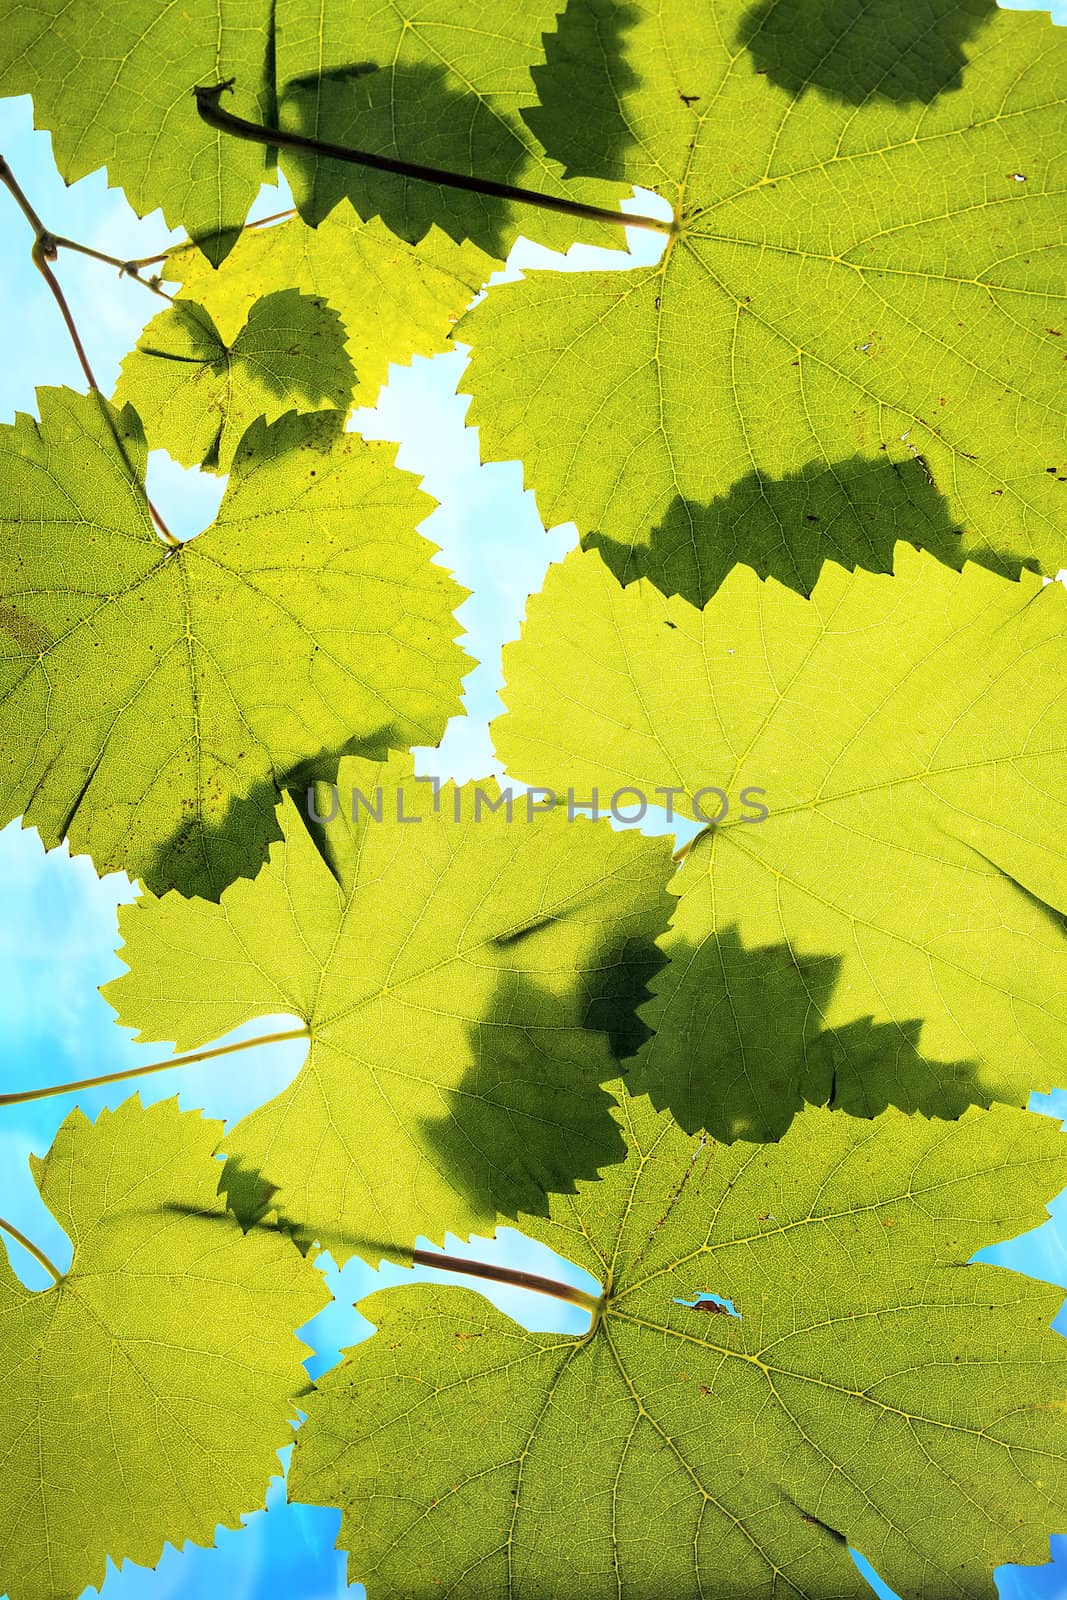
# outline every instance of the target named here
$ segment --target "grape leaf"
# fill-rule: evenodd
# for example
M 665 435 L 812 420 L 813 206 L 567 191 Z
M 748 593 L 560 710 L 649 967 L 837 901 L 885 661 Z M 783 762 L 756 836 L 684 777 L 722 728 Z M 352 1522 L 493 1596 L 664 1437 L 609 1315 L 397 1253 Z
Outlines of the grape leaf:
M 564 184 L 560 164 L 548 158 L 520 115 L 536 99 L 530 71 L 544 64 L 543 34 L 555 28 L 558 0 L 536 0 L 517 8 L 506 0 L 470 0 L 459 13 L 450 5 L 422 6 L 416 15 L 382 7 L 364 9 L 354 30 L 350 10 L 326 0 L 287 0 L 277 28 L 277 70 L 280 125 L 286 130 L 348 147 L 614 209 L 630 185 L 586 179 Z M 342 198 L 350 198 L 362 217 L 379 216 L 401 239 L 419 240 L 435 225 L 456 239 L 471 239 L 494 257 L 503 258 L 520 233 L 562 249 L 583 229 L 589 239 L 609 247 L 622 245 L 621 232 L 510 202 L 349 165 L 299 151 L 283 150 L 279 158 L 303 218 L 316 226 Z
M 1013 584 L 969 563 L 961 575 L 901 544 L 896 577 L 847 572 L 828 562 L 810 600 L 738 566 L 702 612 L 643 581 L 623 589 L 595 552 L 576 552 L 550 571 L 543 593 L 530 601 L 523 640 L 505 648 L 507 714 L 493 725 L 496 748 L 514 777 L 607 800 L 626 785 L 687 815 L 718 822 L 692 847 L 672 886 L 679 902 L 663 949 L 672 957 L 642 1018 L 655 1028 L 633 1078 L 690 1129 L 704 1125 L 725 1136 L 774 1137 L 804 1099 L 831 1100 L 862 1116 L 889 1103 L 954 1116 L 970 1101 L 1024 1103 L 1031 1090 L 1061 1082 L 1066 1037 L 1067 776 L 1061 687 L 1065 673 L 1067 594 L 1031 576 Z M 898 1037 L 900 1052 L 869 1051 L 868 1024 Z M 837 1079 L 813 1055 L 815 1037 L 830 1032 Z M 928 1071 L 918 1071 L 919 1018 Z
M 271 428 L 256 423 L 240 449 L 219 514 L 209 530 L 173 550 L 156 537 L 133 472 L 143 481 L 145 445 L 136 414 L 66 390 L 39 390 L 40 424 L 25 415 L 0 430 L 0 507 L 11 575 L 0 620 L 0 741 L 3 747 L 2 821 L 23 813 L 49 847 L 67 837 L 74 852 L 88 852 L 100 872 L 122 867 L 154 889 L 216 895 L 234 876 L 256 872 L 275 825 L 276 786 L 307 762 L 327 773 L 342 748 L 434 743 L 455 710 L 465 657 L 456 644 L 452 610 L 465 593 L 430 558 L 434 548 L 413 531 L 432 502 L 391 465 L 392 448 L 366 444 L 322 416 L 284 418 Z
M 571 1198 L 552 1199 L 552 1219 L 528 1230 L 609 1286 L 603 1311 L 590 1337 L 527 1333 L 468 1290 L 430 1285 L 381 1291 L 361 1303 L 379 1333 L 319 1380 L 295 1446 L 288 1487 L 292 1499 L 340 1507 L 352 1574 L 374 1595 L 614 1599 L 621 1593 L 700 1600 L 857 1597 L 870 1593 L 847 1548 L 859 1549 L 897 1593 L 924 1600 L 996 1595 L 992 1569 L 1000 1562 L 1048 1560 L 1048 1529 L 1062 1526 L 1067 1503 L 1064 1342 L 1048 1328 L 1063 1291 L 988 1265 L 966 1264 L 975 1249 L 1045 1219 L 1043 1203 L 1067 1177 L 1063 1134 L 1049 1121 L 1003 1107 L 936 1124 L 888 1112 L 870 1125 L 809 1110 L 778 1146 L 716 1146 L 629 1098 L 622 1100 L 629 1159 Z
M 268 0 L 186 0 L 180 7 L 156 5 L 145 0 L 122 0 L 103 12 L 98 0 L 18 0 L 6 10 L 0 45 L 0 95 L 33 95 L 35 126 L 49 129 L 57 168 L 68 184 L 104 166 L 111 184 L 120 186 L 138 216 L 160 208 L 169 227 L 183 226 L 216 262 L 223 259 L 271 167 L 266 149 L 213 131 L 199 119 L 192 93 L 194 86 L 236 77 L 240 84 L 242 112 L 254 121 L 272 121 L 275 91 L 270 64 L 274 9 Z
M 439 788 L 437 809 L 428 783 L 413 780 L 411 758 L 395 756 L 383 767 L 349 757 L 339 767 L 340 811 L 322 830 L 335 878 L 290 800 L 282 802 L 284 840 L 254 882 L 234 883 L 218 903 L 145 898 L 120 916 L 127 972 L 104 989 L 123 1023 L 183 1050 L 216 1038 L 253 1017 L 291 1013 L 311 1029 L 308 1057 L 289 1088 L 234 1127 L 226 1146 L 245 1173 L 259 1170 L 278 1193 L 277 1209 L 343 1260 L 359 1247 L 372 1254 L 422 1233 L 467 1232 L 505 1212 L 537 1208 L 546 1188 L 565 1188 L 623 1153 L 602 1081 L 614 1075 L 605 1029 L 609 1010 L 644 998 L 651 942 L 667 921 L 668 845 L 555 812 L 490 811 L 476 801 L 476 787 L 496 802 L 496 785 Z M 359 823 L 349 821 L 353 789 L 380 809 L 377 821 L 359 803 Z
M 238 1527 L 240 1514 L 262 1506 L 268 1479 L 278 1468 L 276 1451 L 290 1441 L 291 1401 L 306 1381 L 294 1332 L 330 1299 L 321 1278 L 279 1233 L 261 1229 L 244 1239 L 217 1195 L 220 1166 L 212 1158 L 223 1127 L 165 1102 L 143 1109 L 135 1097 L 91 1124 L 77 1109 L 66 1118 L 46 1158 L 30 1160 L 42 1197 L 74 1242 L 73 1264 L 57 1286 L 35 1294 L 21 1285 L 0 1251 L 0 1448 L 6 1489 L 0 1505 L 1 1585 L 13 1600 L 55 1600 L 103 1582 L 106 1556 L 154 1565 L 166 1542 L 212 1544 L 217 1524 Z
M 796 0 L 747 7 L 739 0 L 698 8 L 683 0 L 656 7 L 633 0 L 612 77 L 617 92 L 596 105 L 579 101 L 581 54 L 556 64 L 545 104 L 527 120 L 569 169 L 623 176 L 668 198 L 683 222 L 660 262 L 624 275 L 535 273 L 493 290 L 458 330 L 474 351 L 466 380 L 486 457 L 521 459 L 547 525 L 572 520 L 624 580 L 643 576 L 702 605 L 738 560 L 807 594 L 823 560 L 887 571 L 892 539 L 906 537 L 959 564 L 968 557 L 1014 577 L 1021 562 L 1053 574 L 1066 560 L 1067 459 L 1062 422 L 1067 249 L 1060 150 L 1064 149 L 1067 35 L 1043 17 L 1003 13 L 988 0 L 864 1 L 827 6 Z M 947 497 L 945 520 L 916 514 L 916 469 Z M 613 0 L 571 0 L 592 30 L 619 12 Z
M 414 354 L 429 355 L 449 348 L 452 326 L 493 270 L 493 261 L 471 244 L 458 245 L 435 227 L 415 246 L 400 240 L 376 218 L 364 224 L 345 201 L 316 228 L 308 228 L 298 219 L 245 231 L 220 269 L 213 269 L 199 250 L 189 246 L 170 252 L 161 270 L 168 281 L 177 281 L 209 313 L 223 340 L 232 343 L 258 298 L 281 288 L 297 288 L 302 294 L 324 298 L 341 316 L 357 381 L 356 404 L 372 406 L 392 364 L 406 363 Z
M 195 301 L 180 298 L 146 326 L 135 350 L 124 359 L 114 397 L 115 405 L 131 404 L 139 415 L 150 448 L 163 448 L 182 465 L 228 472 L 240 440 L 254 420 L 275 421 L 289 411 L 304 413 L 334 408 L 346 413 L 356 379 L 345 346 L 344 329 L 336 312 L 320 300 L 291 289 L 277 291 L 254 302 L 245 324 L 227 345 L 206 310 Z

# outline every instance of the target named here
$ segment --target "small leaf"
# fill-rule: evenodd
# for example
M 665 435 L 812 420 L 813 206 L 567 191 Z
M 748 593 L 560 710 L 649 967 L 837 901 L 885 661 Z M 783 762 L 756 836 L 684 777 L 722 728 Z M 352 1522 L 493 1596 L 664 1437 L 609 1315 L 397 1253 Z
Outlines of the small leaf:
M 346 413 L 355 380 L 340 318 L 325 302 L 289 288 L 263 297 L 253 304 L 246 323 L 227 347 L 206 310 L 194 301 L 180 299 L 148 324 L 133 352 L 124 360 L 113 400 L 117 406 L 131 404 L 140 417 L 150 448 L 163 448 L 181 465 L 229 472 L 238 443 L 255 420 L 273 422 L 289 411 L 304 413 L 334 408 Z
M 238 1527 L 241 1514 L 262 1507 L 269 1477 L 278 1470 L 277 1450 L 291 1441 L 292 1400 L 305 1380 L 296 1330 L 330 1299 L 322 1280 L 280 1233 L 262 1229 L 244 1238 L 216 1192 L 221 1168 L 213 1157 L 223 1126 L 177 1110 L 176 1100 L 142 1108 L 135 1097 L 91 1123 L 77 1110 L 68 1115 L 45 1159 L 31 1161 L 43 1199 L 73 1240 L 73 1265 L 56 1286 L 37 1294 L 26 1290 L 0 1255 L 0 1443 L 6 1489 L 0 1503 L 0 1584 L 13 1600 L 57 1600 L 103 1582 L 106 1557 L 154 1566 L 166 1542 L 212 1544 L 217 1526 Z
M 415 355 L 430 355 L 449 348 L 455 322 L 493 270 L 493 261 L 470 243 L 457 244 L 435 227 L 415 246 L 400 240 L 377 218 L 364 223 L 345 201 L 313 230 L 298 219 L 245 231 L 220 269 L 214 271 L 199 250 L 189 247 L 171 251 L 162 270 L 167 281 L 178 281 L 211 317 L 223 342 L 233 342 L 258 299 L 284 288 L 295 288 L 303 295 L 323 298 L 340 315 L 357 381 L 355 404 L 373 406 L 392 364 L 405 364 Z
M 628 1158 L 526 1229 L 607 1285 L 606 1306 L 590 1337 L 527 1333 L 467 1289 L 426 1285 L 384 1290 L 360 1304 L 379 1332 L 318 1381 L 295 1445 L 288 1490 L 294 1500 L 340 1507 L 351 1576 L 377 1595 L 615 1599 L 620 1594 L 690 1600 L 855 1596 L 867 1591 L 849 1552 L 862 1551 L 897 1594 L 933 1599 L 994 1597 L 998 1563 L 1048 1561 L 1048 1535 L 1067 1515 L 1067 1441 L 1064 1434 L 1065 1344 L 1049 1327 L 1063 1291 L 991 1266 L 966 1264 L 976 1249 L 1045 1220 L 1044 1203 L 1067 1178 L 1064 1136 L 1050 1121 L 1001 1106 L 946 1125 L 886 1113 L 870 1125 L 809 1110 L 773 1148 L 698 1139 L 622 1094 Z M 737 1314 L 709 1315 L 699 1302 L 727 1299 Z

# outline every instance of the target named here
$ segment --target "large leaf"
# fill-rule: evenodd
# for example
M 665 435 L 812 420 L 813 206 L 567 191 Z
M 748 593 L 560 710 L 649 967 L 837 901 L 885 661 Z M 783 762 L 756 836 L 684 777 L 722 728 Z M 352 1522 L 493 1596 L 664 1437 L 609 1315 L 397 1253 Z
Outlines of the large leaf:
M 0 431 L 0 518 L 9 555 L 0 658 L 1 817 L 23 815 L 50 847 L 65 837 L 102 871 L 122 867 L 154 889 L 215 894 L 237 875 L 255 872 L 275 829 L 276 785 L 309 761 L 326 774 L 341 750 L 435 743 L 454 710 L 465 658 L 455 643 L 453 609 L 464 593 L 430 558 L 434 550 L 414 529 L 432 503 L 391 463 L 392 447 L 366 444 L 323 417 L 285 417 L 271 429 L 257 423 L 242 445 L 217 519 L 209 530 L 173 550 L 155 534 L 136 477 L 143 477 L 146 448 L 136 415 L 66 390 L 40 390 L 41 423 L 23 415 Z
M 42 1197 L 73 1241 L 73 1265 L 56 1286 L 35 1294 L 20 1284 L 0 1251 L 0 1453 L 4 1462 L 4 1493 L 0 1502 L 0 1587 L 14 1600 L 57 1600 L 103 1582 L 106 1557 L 154 1565 L 166 1542 L 212 1544 L 218 1524 L 237 1528 L 241 1514 L 262 1506 L 268 1479 L 278 1469 L 277 1450 L 291 1440 L 292 1399 L 306 1382 L 296 1330 L 329 1300 L 322 1280 L 281 1235 L 264 1229 L 244 1238 L 217 1194 L 220 1165 L 212 1158 L 223 1127 L 177 1109 L 176 1100 L 144 1109 L 135 1098 L 90 1124 L 78 1110 L 69 1114 L 44 1160 L 30 1159 Z
M 496 289 L 461 324 L 474 355 L 467 379 L 486 456 L 521 459 L 547 524 L 573 519 L 624 579 L 648 574 L 659 587 L 702 605 L 737 560 L 807 593 L 823 559 L 887 571 L 894 539 L 905 537 L 956 563 L 966 556 L 1013 574 L 1021 561 L 1053 574 L 1066 561 L 1067 458 L 1062 418 L 1067 300 L 1067 226 L 1063 195 L 1067 34 L 1042 17 L 1005 14 L 989 0 L 847 0 L 831 6 L 812 0 L 629 3 L 571 0 L 570 29 L 623 34 L 601 63 L 610 87 L 595 101 L 580 95 L 583 54 L 573 47 L 539 76 L 544 106 L 528 118 L 549 149 L 578 171 L 608 173 L 660 191 L 683 219 L 661 262 L 626 275 L 537 273 Z M 927 473 L 948 502 L 928 494 Z
M 287 0 L 278 12 L 277 71 L 280 122 L 286 129 L 322 140 L 424 165 L 612 208 L 630 185 L 586 180 L 566 185 L 560 163 L 548 158 L 521 116 L 536 99 L 531 69 L 544 69 L 543 33 L 554 31 L 559 0 L 530 0 L 518 7 L 509 0 L 467 0 L 462 8 L 440 0 L 411 13 L 380 6 L 347 7 L 332 0 Z M 283 149 L 280 158 L 303 218 L 316 225 L 342 198 L 349 197 L 362 217 L 380 216 L 402 239 L 419 240 L 436 224 L 456 239 L 469 238 L 496 257 L 504 257 L 519 233 L 562 248 L 584 227 L 586 236 L 604 245 L 622 244 L 621 235 L 545 211 Z
M 890 1103 L 952 1117 L 970 1102 L 1025 1103 L 1030 1090 L 1063 1082 L 1067 1029 L 1067 869 L 1067 753 L 1061 695 L 1067 666 L 1067 594 L 1030 576 L 1016 585 L 970 564 L 959 575 L 901 544 L 895 578 L 826 567 L 810 601 L 739 566 L 703 611 L 662 595 L 646 580 L 623 589 L 595 552 L 571 554 L 530 603 L 524 638 L 505 650 L 507 715 L 494 725 L 497 749 L 514 777 L 608 802 L 624 786 L 635 786 L 650 802 L 711 820 L 730 807 L 689 853 L 673 887 L 680 901 L 664 948 L 672 957 L 644 1019 L 656 1027 L 634 1079 L 691 1129 L 703 1125 L 725 1136 L 776 1137 L 803 1101 L 832 1102 L 864 1116 Z
M 498 801 L 495 785 L 440 788 L 436 806 L 429 784 L 413 780 L 410 758 L 394 758 L 383 768 L 352 758 L 340 764 L 340 812 L 322 831 L 334 877 L 289 799 L 280 815 L 285 838 L 254 882 L 234 883 L 218 904 L 146 898 L 120 916 L 129 972 L 106 987 L 121 1021 L 183 1050 L 207 1042 L 256 1016 L 292 1013 L 312 1032 L 306 1062 L 288 1089 L 237 1125 L 226 1144 L 241 1173 L 260 1172 L 285 1216 L 343 1260 L 357 1248 L 374 1255 L 423 1233 L 468 1232 L 503 1213 L 540 1207 L 546 1189 L 566 1189 L 622 1154 L 602 1081 L 614 1074 L 605 1030 L 620 1031 L 657 959 L 652 940 L 666 922 L 667 846 L 556 812 L 488 810 L 476 793 Z M 357 799 L 358 825 L 350 821 L 353 790 L 378 809 L 379 821 Z
M 136 347 L 124 360 L 114 397 L 116 405 L 131 404 L 139 415 L 150 448 L 163 448 L 182 465 L 227 472 L 242 436 L 257 418 L 273 423 L 288 411 L 347 410 L 355 380 L 340 318 L 325 302 L 289 288 L 265 296 L 253 303 L 246 322 L 228 345 L 202 305 L 182 297 L 147 325 Z
M 272 121 L 275 89 L 269 65 L 274 8 L 269 0 L 184 0 L 183 5 L 159 5 L 153 0 L 120 0 L 104 9 L 98 0 L 15 0 L 6 8 L 0 40 L 0 95 L 33 95 L 35 126 L 49 129 L 57 166 L 68 184 L 103 166 L 140 216 L 160 207 L 169 226 L 183 226 L 215 260 L 224 256 L 270 168 L 265 148 L 214 132 L 199 119 L 192 88 L 236 76 L 241 88 L 241 110 L 255 121 Z
M 1048 1532 L 1062 1527 L 1067 1509 L 1067 1352 L 1049 1326 L 1062 1292 L 990 1266 L 965 1264 L 975 1249 L 1044 1220 L 1043 1204 L 1067 1177 L 1064 1140 L 1055 1125 L 1004 1107 L 938 1125 L 888 1112 L 872 1125 L 809 1111 L 777 1147 L 723 1146 L 687 1136 L 643 1102 L 623 1101 L 629 1159 L 572 1199 L 553 1200 L 551 1223 L 533 1222 L 530 1232 L 592 1273 L 609 1291 L 591 1338 L 526 1333 L 469 1291 L 428 1285 L 382 1291 L 361 1305 L 379 1332 L 319 1382 L 293 1452 L 291 1497 L 342 1508 L 342 1542 L 370 1596 L 615 1600 L 619 1594 L 687 1600 L 857 1600 L 871 1592 L 851 1562 L 848 1546 L 863 1552 L 894 1590 L 912 1600 L 993 1599 L 998 1562 L 1048 1560 Z
M 161 270 L 168 281 L 181 281 L 187 294 L 207 310 L 225 343 L 233 343 L 258 298 L 288 287 L 324 299 L 341 316 L 357 381 L 356 404 L 372 406 L 392 363 L 406 363 L 414 354 L 429 355 L 449 348 L 453 325 L 493 270 L 493 261 L 468 242 L 459 246 L 435 227 L 416 247 L 399 239 L 378 219 L 363 223 L 346 201 L 313 230 L 297 219 L 244 232 L 220 270 L 214 270 L 199 250 L 188 246 L 170 251 Z

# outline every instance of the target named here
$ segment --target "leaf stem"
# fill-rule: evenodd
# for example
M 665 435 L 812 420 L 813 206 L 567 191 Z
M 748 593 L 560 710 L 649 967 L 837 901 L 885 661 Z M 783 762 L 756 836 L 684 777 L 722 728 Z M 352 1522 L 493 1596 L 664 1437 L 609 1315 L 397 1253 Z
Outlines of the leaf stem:
M 162 288 L 158 282 L 145 279 L 139 276 L 139 267 L 142 263 L 122 259 L 88 246 L 80 242 L 58 235 L 50 235 L 52 242 L 60 249 L 67 249 L 118 269 L 120 276 L 125 276 L 138 283 L 150 292 L 172 303 L 176 298 Z M 167 258 L 161 255 L 144 265 Z
M 188 238 L 174 243 L 164 251 L 152 256 L 135 259 L 122 264 L 132 275 L 136 270 L 168 261 L 170 257 L 192 247 L 193 241 Z M 250 231 L 293 218 L 296 214 L 295 208 L 291 207 L 264 217 L 251 220 L 242 225 L 241 233 Z
M 55 1283 L 59 1283 L 63 1276 L 45 1253 L 14 1225 L 0 1216 L 0 1228 L 18 1242 L 50 1275 Z
M 263 145 L 306 152 L 418 180 L 521 203 L 583 219 L 625 227 L 636 227 L 673 235 L 678 231 L 676 222 L 607 209 L 480 177 L 461 174 L 330 143 L 284 130 L 257 124 L 223 111 L 219 103 L 222 92 L 233 89 L 233 78 L 215 85 L 197 87 L 193 90 L 200 118 L 214 129 Z
M 178 547 L 181 543 L 170 531 L 148 494 L 147 489 L 129 458 L 124 442 L 115 427 L 111 412 L 97 383 L 73 316 L 59 283 L 49 264 L 57 258 L 60 239 L 46 228 L 19 184 L 5 158 L 0 154 L 0 179 L 16 201 L 34 232 L 35 237 L 31 252 L 32 260 L 44 279 L 62 316 L 90 391 L 97 396 L 114 442 L 163 540 L 172 547 Z M 85 253 L 98 254 L 85 247 L 74 247 L 85 249 Z
M 186 1054 L 148 1065 L 126 1069 L 113 1073 L 28 1091 L 0 1094 L 0 1106 L 20 1104 L 126 1080 L 227 1055 L 261 1045 L 310 1036 L 310 1027 L 300 1028 L 268 1034 L 235 1043 Z
M 517 1269 L 493 1265 L 468 1258 L 452 1257 L 416 1248 L 412 1253 L 413 1263 L 463 1275 L 476 1277 L 544 1294 L 579 1306 L 596 1316 L 601 1311 L 603 1299 L 574 1286 Z

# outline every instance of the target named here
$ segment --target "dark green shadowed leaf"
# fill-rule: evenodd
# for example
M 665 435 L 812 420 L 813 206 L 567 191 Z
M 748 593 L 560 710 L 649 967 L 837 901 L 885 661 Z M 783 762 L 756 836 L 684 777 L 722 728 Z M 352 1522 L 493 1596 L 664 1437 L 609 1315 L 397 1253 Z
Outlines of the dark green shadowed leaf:
M 629 186 L 595 181 L 564 184 L 559 163 L 547 158 L 521 116 L 536 98 L 531 70 L 544 62 L 543 34 L 555 29 L 558 0 L 532 0 L 518 7 L 509 0 L 468 0 L 461 9 L 440 2 L 411 14 L 379 7 L 363 9 L 356 22 L 351 8 L 320 0 L 289 0 L 279 26 L 277 65 L 280 122 L 286 130 L 348 147 L 615 209 Z M 468 239 L 494 257 L 503 258 L 520 233 L 561 249 L 577 234 L 603 245 L 622 246 L 622 233 L 481 195 L 360 168 L 306 153 L 282 150 L 281 163 L 304 219 L 316 225 L 346 196 L 364 218 L 378 216 L 402 239 L 421 240 L 434 224 L 458 240 Z

